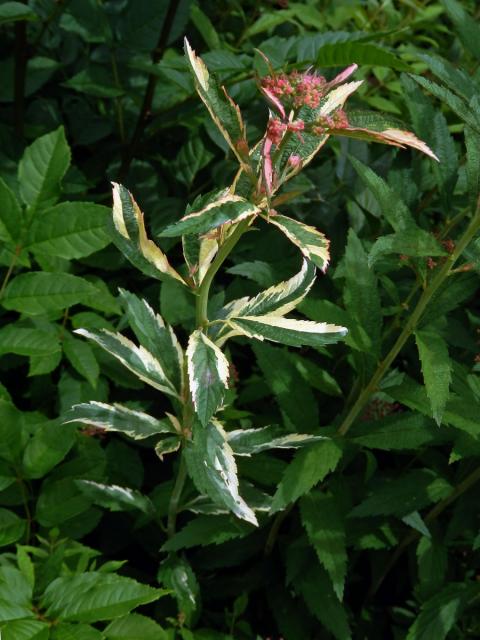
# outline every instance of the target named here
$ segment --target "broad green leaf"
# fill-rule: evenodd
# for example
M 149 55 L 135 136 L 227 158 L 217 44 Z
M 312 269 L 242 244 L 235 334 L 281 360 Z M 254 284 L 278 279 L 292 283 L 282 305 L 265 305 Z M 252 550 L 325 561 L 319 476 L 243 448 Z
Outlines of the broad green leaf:
M 252 347 L 262 374 L 273 394 L 276 402 L 279 406 L 284 420 L 287 425 L 292 425 L 296 431 L 312 429 L 319 421 L 318 403 L 309 384 L 302 379 L 293 363 L 287 350 L 279 347 L 264 343 L 254 343 Z
M 354 42 L 344 42 L 335 44 L 326 44 L 319 49 L 316 60 L 316 64 L 321 67 L 328 67 L 345 66 L 354 63 L 361 65 L 369 65 L 386 67 L 402 71 L 406 71 L 409 69 L 408 65 L 404 62 L 394 53 L 375 44 Z
M 1 628 L 2 640 L 48 640 L 49 636 L 49 626 L 47 623 L 36 620 L 18 620 L 10 622 Z
M 75 482 L 82 493 L 88 497 L 93 502 L 114 512 L 137 509 L 148 515 L 153 515 L 155 511 L 154 507 L 149 498 L 137 490 L 116 485 L 108 485 L 90 480 L 80 479 Z
M 164 587 L 171 590 L 178 603 L 179 614 L 189 627 L 192 623 L 192 619 L 200 605 L 200 589 L 195 575 L 190 565 L 186 559 L 172 554 L 161 564 L 158 572 L 157 579 Z
M 176 398 L 178 395 L 172 384 L 167 378 L 161 364 L 142 346 L 137 346 L 130 340 L 118 333 L 113 333 L 107 330 L 93 331 L 88 331 L 83 329 L 79 329 L 74 332 L 90 339 L 121 362 L 124 366 L 144 382 L 163 392 Z
M 7 286 L 2 303 L 6 309 L 15 310 L 30 315 L 36 315 L 51 311 L 61 310 L 82 302 L 84 298 L 90 295 L 95 295 L 96 289 L 91 283 L 80 277 L 65 273 L 30 272 L 18 275 Z
M 89 344 L 81 340 L 77 339 L 66 333 L 63 337 L 63 350 L 66 357 L 75 370 L 89 382 L 94 388 L 96 387 L 100 371 L 99 366 L 95 357 L 92 349 Z
M 439 426 L 442 421 L 442 416 L 449 397 L 449 391 L 452 375 L 452 367 L 449 355 L 447 344 L 435 326 L 431 326 L 415 331 L 415 337 L 420 359 L 425 386 L 427 395 L 430 401 L 433 417 Z
M 344 338 L 347 332 L 346 328 L 331 324 L 285 318 L 272 315 L 235 317 L 227 321 L 228 325 L 239 332 L 251 338 L 261 340 L 265 339 L 295 347 L 304 346 L 321 347 L 325 345 L 335 343 Z
M 163 433 L 170 433 L 174 431 L 173 426 L 167 419 L 159 420 L 145 413 L 122 406 L 118 404 L 110 405 L 101 402 L 91 401 L 93 402 L 74 405 L 67 414 L 65 422 L 80 422 L 110 431 L 122 433 L 134 439 L 142 439 Z
M 469 600 L 478 595 L 478 585 L 473 585 L 470 583 L 450 583 L 443 589 L 428 600 L 422 605 L 421 611 L 413 624 L 410 628 L 405 640 L 445 640 L 445 639 L 462 613 L 463 610 Z
M 74 477 L 65 477 L 58 480 L 46 482 L 43 485 L 36 506 L 36 519 L 40 525 L 47 528 L 68 526 L 68 523 L 80 518 L 87 522 L 87 529 L 84 533 L 88 533 L 88 514 L 92 504 L 90 500 L 82 494 L 76 485 Z M 93 527 L 98 523 L 99 517 L 93 523 Z
M 29 6 L 20 2 L 10 1 L 0 4 L 0 25 L 2 24 L 19 21 L 33 21 L 38 20 L 38 16 Z
M 61 622 L 55 625 L 51 630 L 50 640 L 104 640 L 104 636 L 101 632 L 89 625 L 79 624 L 70 624 Z
M 26 477 L 34 479 L 42 477 L 55 466 L 61 462 L 75 443 L 76 439 L 75 434 L 75 430 L 70 427 L 63 427 L 56 419 L 37 426 L 33 435 L 24 450 L 22 464 L 24 471 Z
M 192 441 L 188 441 L 185 450 L 185 456 L 189 475 L 200 492 L 208 496 L 216 503 L 226 507 L 238 517 L 257 526 L 257 520 L 253 511 L 240 496 L 236 464 L 232 450 L 227 441 L 227 436 L 221 425 L 217 421 L 213 421 L 204 427 L 197 423 L 194 427 Z
M 26 525 L 26 521 L 18 517 L 14 512 L 0 507 L 0 547 L 10 545 L 18 541 L 24 534 Z
M 25 417 L 23 413 L 15 407 L 13 403 L 9 400 L 1 398 L 0 401 L 0 456 L 6 461 L 17 465 L 21 456 L 23 449 L 26 444 L 28 437 L 24 429 L 25 423 Z
M 139 269 L 152 277 L 163 280 L 166 276 L 185 284 L 184 280 L 170 264 L 166 256 L 156 244 L 147 237 L 143 214 L 130 193 L 125 187 L 113 182 L 113 225 L 111 226 L 112 240 L 130 262 Z
M 250 526 L 244 522 L 226 515 L 209 515 L 201 515 L 191 520 L 178 532 L 162 546 L 162 551 L 177 551 L 183 549 L 192 548 L 198 546 L 219 545 L 230 540 L 243 537 L 249 534 L 252 530 Z
M 165 324 L 161 316 L 155 313 L 147 301 L 125 290 L 120 289 L 120 295 L 127 313 L 128 321 L 140 344 L 146 348 L 161 364 L 168 378 L 179 392 L 182 385 L 183 351 L 171 327 Z
M 59 577 L 49 584 L 42 597 L 42 605 L 46 610 L 46 615 L 68 622 L 80 622 L 91 623 L 103 620 L 108 620 L 125 615 L 137 606 L 158 600 L 165 592 L 160 589 L 155 589 L 129 578 L 117 575 L 92 571 L 84 574 Z
M 176 179 L 184 184 L 190 189 L 198 172 L 210 163 L 214 156 L 211 152 L 206 149 L 200 137 L 195 137 L 188 140 L 182 147 L 176 157 L 173 169 L 175 170 Z
M 380 340 L 382 320 L 381 304 L 377 277 L 373 270 L 368 264 L 367 255 L 360 240 L 351 228 L 348 235 L 348 241 L 345 254 L 345 274 L 346 278 L 344 290 L 344 299 L 346 308 L 353 321 L 349 330 L 354 334 L 355 343 L 361 345 L 363 341 L 358 329 L 360 327 L 368 337 L 368 343 L 363 345 L 363 350 L 373 357 L 374 362 L 379 358 Z
M 209 18 L 201 9 L 197 4 L 192 4 L 190 10 L 190 16 L 193 23 L 201 35 L 207 45 L 209 50 L 213 50 L 222 48 L 219 36 L 214 26 Z
M 300 511 L 303 525 L 307 531 L 308 537 L 317 554 L 319 560 L 326 570 L 331 578 L 334 590 L 339 600 L 343 600 L 343 595 L 347 566 L 345 523 L 341 515 L 337 501 L 334 496 L 320 493 L 312 493 L 307 496 L 302 497 L 300 501 Z
M 70 33 L 76 34 L 88 43 L 103 43 L 107 41 L 111 38 L 111 32 L 108 17 L 102 6 L 91 0 L 85 2 L 82 0 L 72 0 L 61 14 L 60 21 L 60 28 Z
M 422 415 L 408 411 L 387 416 L 381 419 L 370 422 L 359 422 L 348 436 L 355 443 L 367 448 L 390 451 L 410 449 L 416 450 L 423 445 L 434 442 L 441 437 L 431 420 Z
M 135 613 L 131 613 L 113 621 L 102 631 L 102 637 L 108 640 L 133 640 L 137 638 L 140 640 L 169 640 L 167 634 L 159 624 L 152 619 Z
M 254 429 L 238 429 L 227 433 L 227 440 L 235 455 L 243 455 L 247 456 L 271 449 L 291 449 L 301 448 L 316 441 L 324 439 L 324 436 L 294 433 L 286 433 L 285 430 L 278 426 L 273 425 Z
M 294 584 L 297 591 L 299 591 L 306 603 L 309 610 L 332 635 L 338 640 L 351 640 L 352 637 L 346 612 L 342 605 L 339 601 L 333 589 L 328 575 L 323 568 L 319 564 L 311 563 L 295 580 Z
M 29 370 L 28 375 L 29 377 L 48 374 L 54 371 L 60 364 L 62 358 L 62 354 L 60 351 L 56 351 L 46 356 L 30 356 L 29 361 Z
M 206 426 L 211 418 L 221 405 L 228 384 L 229 374 L 229 363 L 222 351 L 200 330 L 196 330 L 190 337 L 186 354 L 188 363 L 189 387 L 196 413 L 202 425 Z
M 374 243 L 368 256 L 368 264 L 373 265 L 381 256 L 393 253 L 414 257 L 422 257 L 445 256 L 446 252 L 432 234 L 418 228 L 413 228 L 405 229 L 397 233 L 379 237 Z
M 245 157 L 248 153 L 245 128 L 239 108 L 231 99 L 224 89 L 220 87 L 215 77 L 210 74 L 202 59 L 195 54 L 187 39 L 185 39 L 185 54 L 194 79 L 196 90 L 207 108 L 213 121 L 241 164 L 243 164 Z
M 459 36 L 466 49 L 478 60 L 480 60 L 480 28 L 474 17 L 469 14 L 458 0 L 440 0 L 449 17 L 452 21 Z
M 300 249 L 303 255 L 324 272 L 328 266 L 330 257 L 329 250 L 329 241 L 325 236 L 314 227 L 306 225 L 298 221 L 283 215 L 276 214 L 267 218 L 268 222 L 275 225 L 285 234 L 288 239 Z
M 31 215 L 38 210 L 47 208 L 56 202 L 60 194 L 60 184 L 70 164 L 70 149 L 66 139 L 63 127 L 59 127 L 58 129 L 35 140 L 26 150 L 19 164 L 18 173 L 20 185 L 20 195 L 27 206 Z
M 22 228 L 23 218 L 22 210 L 16 196 L 2 178 L 0 178 L 0 201 L 1 205 L 0 212 L 0 240 L 7 243 L 13 243 L 17 241 Z M 4 5 L 0 5 L 1 9 Z
M 260 209 L 255 205 L 236 195 L 231 194 L 229 190 L 225 190 L 219 199 L 209 203 L 201 209 L 192 211 L 186 215 L 177 222 L 169 226 L 161 232 L 160 237 L 175 237 L 183 235 L 200 234 L 204 234 L 224 224 L 237 222 L 260 213 Z
M 417 227 L 410 211 L 397 193 L 378 175 L 371 169 L 355 158 L 350 157 L 350 161 L 364 184 L 372 193 L 378 202 L 384 217 L 396 232 L 403 232 L 405 229 Z
M 23 356 L 33 356 L 43 358 L 56 353 L 60 353 L 61 349 L 58 335 L 49 331 L 25 327 L 20 327 L 13 323 L 0 328 L 0 353 L 12 353 Z
M 428 589 L 428 593 L 438 593 L 444 582 L 446 573 L 448 566 L 448 553 L 446 545 L 436 537 L 422 535 L 416 550 L 418 569 L 418 576 L 423 590 Z
M 447 481 L 429 469 L 415 469 L 395 478 L 383 477 L 381 484 L 378 478 L 372 494 L 350 512 L 350 517 L 369 517 L 381 515 L 396 515 L 401 517 L 418 510 L 432 503 L 437 502 L 450 495 L 453 489 Z
M 111 240 L 107 230 L 107 224 L 109 212 L 107 207 L 88 202 L 64 202 L 43 212 L 41 217 L 36 217 L 29 233 L 26 245 L 28 249 L 67 259 L 83 258 L 105 247 Z
M 289 464 L 274 496 L 271 508 L 272 513 L 282 510 L 289 504 L 310 491 L 317 483 L 322 481 L 325 477 L 337 467 L 343 453 L 341 443 L 333 440 L 326 440 L 303 449 L 295 455 L 293 461 Z

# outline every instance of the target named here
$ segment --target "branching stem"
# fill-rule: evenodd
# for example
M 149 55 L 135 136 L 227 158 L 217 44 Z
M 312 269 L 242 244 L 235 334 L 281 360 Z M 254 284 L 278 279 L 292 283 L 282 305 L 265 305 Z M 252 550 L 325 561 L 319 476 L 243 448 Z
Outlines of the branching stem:
M 338 429 L 339 435 L 346 435 L 353 424 L 368 402 L 371 396 L 377 389 L 379 384 L 409 338 L 417 327 L 419 321 L 432 298 L 451 273 L 456 262 L 480 228 L 480 199 L 476 211 L 470 223 L 458 242 L 452 254 L 448 256 L 443 264 L 438 270 L 420 297 L 417 304 L 396 341 L 385 358 L 378 366 L 374 374 L 367 385 L 360 394 Z

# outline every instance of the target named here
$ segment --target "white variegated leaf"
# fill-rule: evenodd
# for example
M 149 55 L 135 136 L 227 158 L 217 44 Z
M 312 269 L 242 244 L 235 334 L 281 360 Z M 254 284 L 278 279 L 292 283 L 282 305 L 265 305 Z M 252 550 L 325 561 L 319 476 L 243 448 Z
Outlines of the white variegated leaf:
M 175 429 L 169 420 L 159 420 L 143 412 L 131 409 L 116 403 L 111 405 L 95 401 L 74 405 L 66 415 L 65 423 L 79 422 L 109 431 L 122 433 L 134 439 L 142 439 L 164 433 L 175 433 Z
M 190 337 L 187 352 L 188 371 L 190 391 L 196 412 L 201 424 L 205 426 L 221 405 L 225 391 L 228 385 L 229 371 L 229 363 L 222 351 L 200 330 L 196 330 Z
M 294 433 L 285 433 L 284 428 L 274 425 L 253 429 L 240 429 L 228 432 L 227 435 L 228 442 L 232 449 L 235 455 L 240 455 L 247 456 L 271 449 L 279 449 L 300 448 L 306 445 L 319 440 L 325 440 L 324 436 Z
M 363 81 L 355 81 L 346 83 L 337 87 L 328 93 L 326 98 L 320 108 L 319 115 L 325 116 L 330 114 L 337 109 L 343 107 L 346 99 L 360 87 Z
M 105 329 L 98 331 L 90 331 L 83 329 L 79 329 L 74 332 L 92 340 L 102 348 L 116 358 L 128 369 L 144 382 L 161 391 L 178 399 L 178 394 L 170 380 L 167 377 L 160 363 L 155 359 L 151 353 L 141 346 L 137 346 L 131 341 L 119 333 L 113 333 Z

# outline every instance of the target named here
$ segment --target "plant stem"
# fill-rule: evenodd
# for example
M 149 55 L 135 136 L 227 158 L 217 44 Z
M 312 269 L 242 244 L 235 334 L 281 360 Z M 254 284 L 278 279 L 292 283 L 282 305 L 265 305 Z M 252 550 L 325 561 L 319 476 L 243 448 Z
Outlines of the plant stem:
M 184 453 L 183 450 L 180 455 L 180 461 L 177 475 L 172 493 L 170 498 L 167 521 L 167 534 L 170 539 L 175 534 L 176 526 L 176 519 L 178 511 L 178 508 L 181 496 L 187 476 L 187 471 Z
M 135 128 L 129 143 L 125 151 L 119 173 L 120 180 L 124 180 L 128 174 L 131 162 L 135 156 L 136 150 L 143 133 L 147 118 L 151 110 L 157 81 L 157 76 L 150 73 L 142 104 Z M 152 63 L 155 64 L 160 61 L 167 46 L 171 31 L 178 8 L 180 4 L 180 0 L 170 0 L 157 44 L 151 55 Z
M 196 309 L 196 318 L 197 326 L 202 327 L 208 323 L 208 301 L 210 288 L 214 277 L 225 260 L 226 259 L 250 224 L 252 218 L 246 218 L 238 223 L 225 241 L 221 246 L 215 258 L 204 277 L 199 288 Z
M 417 304 L 396 341 L 383 361 L 378 365 L 377 369 L 368 384 L 358 397 L 355 403 L 344 419 L 338 430 L 339 435 L 345 435 L 368 402 L 371 396 L 376 390 L 379 384 L 408 339 L 414 331 L 427 306 L 434 295 L 450 274 L 454 265 L 472 239 L 480 228 L 480 198 L 479 205 L 469 225 L 457 244 L 452 254 L 447 257 L 444 263 L 439 269 L 423 292 Z
M 427 524 L 436 518 L 452 503 L 480 480 L 480 468 L 478 468 L 457 485 L 453 492 L 434 506 L 427 514 L 424 518 L 424 522 Z M 387 575 L 396 563 L 406 548 L 420 536 L 419 531 L 412 531 L 403 538 L 390 559 L 381 575 L 372 586 L 367 595 L 367 601 L 374 597 Z
M 16 264 L 19 255 L 21 251 L 21 246 L 19 245 L 15 248 L 15 252 L 13 256 L 7 271 L 2 282 L 0 289 L 0 299 L 2 299 L 6 288 L 10 279 Z

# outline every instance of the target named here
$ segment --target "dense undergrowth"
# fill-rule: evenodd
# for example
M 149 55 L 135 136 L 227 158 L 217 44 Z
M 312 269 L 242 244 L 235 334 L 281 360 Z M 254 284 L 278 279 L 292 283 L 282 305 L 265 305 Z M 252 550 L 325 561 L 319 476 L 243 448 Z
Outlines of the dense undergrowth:
M 479 637 L 480 326 L 479 289 L 480 253 L 480 33 L 476 3 L 453 0 L 400 2 L 211 2 L 128 0 L 0 2 L 0 545 L 0 626 L 3 640 L 184 640 L 459 639 Z M 353 89 L 318 115 L 329 94 L 314 104 L 288 102 L 284 89 L 271 98 L 279 80 L 326 77 L 326 83 L 354 63 L 359 69 L 336 84 Z M 246 135 L 222 90 L 212 98 L 213 73 L 242 111 Z M 304 321 L 334 325 L 336 344 L 326 344 L 320 327 Z M 211 72 L 208 81 L 196 54 L 184 55 L 184 35 Z M 141 217 L 128 188 L 142 210 L 151 246 L 142 235 Z M 123 333 L 129 341 L 116 340 L 103 330 Z M 196 91 L 213 113 L 220 109 L 220 129 Z M 113 220 L 111 181 L 115 183 L 116 208 Z M 407 149 L 373 143 L 399 143 Z

